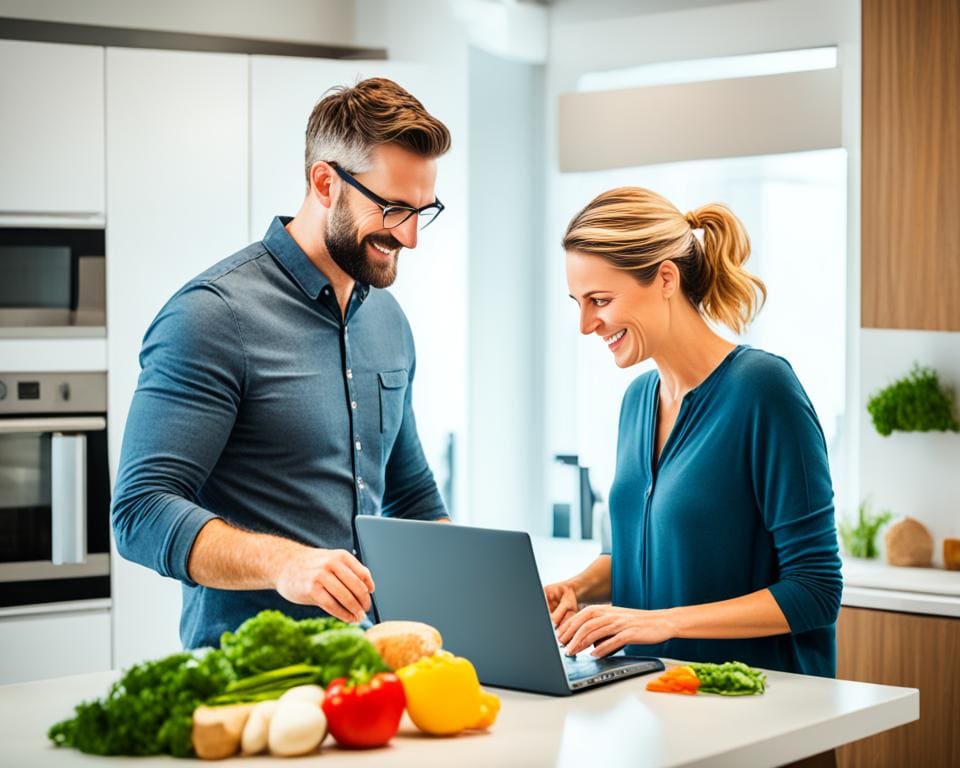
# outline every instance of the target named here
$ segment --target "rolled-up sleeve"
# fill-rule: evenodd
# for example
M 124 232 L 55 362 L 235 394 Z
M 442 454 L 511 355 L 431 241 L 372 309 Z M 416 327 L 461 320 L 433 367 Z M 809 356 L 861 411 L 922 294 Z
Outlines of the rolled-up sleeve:
M 785 616 L 793 633 L 801 633 L 835 623 L 839 611 L 842 588 L 841 564 L 838 548 L 833 493 L 825 440 L 814 409 L 788 364 L 783 362 L 761 382 L 755 405 L 751 443 L 753 486 L 765 526 L 772 538 L 778 564 L 779 578 L 769 588 Z
M 219 458 L 234 425 L 244 387 L 245 359 L 239 325 L 228 304 L 212 285 L 201 283 L 190 285 L 172 297 L 146 332 L 140 357 L 141 373 L 126 424 L 111 514 L 118 551 L 123 557 L 193 586 L 187 567 L 190 551 L 201 528 L 217 515 L 197 504 L 196 497 Z

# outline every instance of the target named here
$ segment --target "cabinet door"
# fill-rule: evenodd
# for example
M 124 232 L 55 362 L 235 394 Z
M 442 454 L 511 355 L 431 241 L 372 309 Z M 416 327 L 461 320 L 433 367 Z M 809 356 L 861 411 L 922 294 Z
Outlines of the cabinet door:
M 960 331 L 960 167 L 960 4 L 955 0 L 927 0 L 923 2 L 898 2 L 894 0 L 862 0 L 861 6 L 862 30 L 861 319 L 864 328 Z
M 466 279 L 467 229 L 466 138 L 456 127 L 467 124 L 460 99 L 444 91 L 441 83 L 426 66 L 402 62 L 374 61 L 343 61 L 253 56 L 251 62 L 251 241 L 261 238 L 274 215 L 295 215 L 305 195 L 304 136 L 308 118 L 314 105 L 332 85 L 352 85 L 366 77 L 380 76 L 393 79 L 417 97 L 430 112 L 445 122 L 454 134 L 453 149 L 439 160 L 436 193 L 447 209 L 420 237 L 415 251 L 401 253 L 397 283 L 389 289 L 401 304 L 411 324 L 417 348 L 417 370 L 413 396 L 419 433 L 428 459 L 442 492 L 451 487 L 455 512 L 462 509 L 463 483 L 449 484 L 451 469 L 447 449 L 452 435 L 458 446 L 465 446 L 466 404 Z M 457 477 L 464 477 L 465 459 L 463 450 L 454 451 Z
M 960 753 L 960 731 L 957 727 L 957 713 L 960 709 L 960 618 L 928 616 L 844 606 L 841 610 L 837 626 L 838 659 L 837 678 L 856 681 L 916 688 L 920 690 L 921 718 L 917 721 L 841 747 L 838 751 L 839 768 L 899 768 L 904 765 L 931 768 L 946 768 L 957 765 L 957 757 Z
M 122 433 L 139 372 L 138 354 L 145 329 L 167 299 L 189 279 L 248 243 L 248 57 L 240 55 L 125 49 L 107 49 L 107 309 L 111 472 L 115 479 Z M 117 557 L 114 561 L 113 597 L 115 612 L 116 662 L 119 666 L 179 649 L 180 584 Z
M 3 112 L 0 130 L 0 213 L 102 213 L 104 209 L 104 51 L 100 47 L 0 40 L 0 102 Z
M 10 684 L 63 676 L 111 670 L 111 624 L 109 607 L 97 610 L 15 616 L 0 618 L 0 685 Z

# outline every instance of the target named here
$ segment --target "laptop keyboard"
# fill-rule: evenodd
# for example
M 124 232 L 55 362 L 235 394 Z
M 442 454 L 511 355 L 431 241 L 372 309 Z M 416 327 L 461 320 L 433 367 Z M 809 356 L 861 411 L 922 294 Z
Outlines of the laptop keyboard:
M 580 655 L 573 657 L 563 655 L 564 665 L 567 676 L 570 681 L 581 680 L 598 675 L 610 670 L 620 668 L 636 662 L 635 661 L 622 657 L 593 658 L 588 655 Z

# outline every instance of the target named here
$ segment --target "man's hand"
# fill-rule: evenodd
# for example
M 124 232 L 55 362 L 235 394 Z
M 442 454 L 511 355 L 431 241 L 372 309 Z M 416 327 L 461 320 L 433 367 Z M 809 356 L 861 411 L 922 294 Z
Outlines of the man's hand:
M 303 547 L 281 565 L 276 581 L 275 589 L 282 597 L 293 603 L 318 606 L 329 614 L 349 623 L 360 622 L 371 606 L 370 594 L 374 591 L 374 583 L 368 569 L 347 551 Z
M 544 591 L 548 607 L 554 627 L 558 627 L 567 619 L 575 614 L 578 609 L 578 598 L 576 590 L 570 581 L 564 581 L 545 586 Z

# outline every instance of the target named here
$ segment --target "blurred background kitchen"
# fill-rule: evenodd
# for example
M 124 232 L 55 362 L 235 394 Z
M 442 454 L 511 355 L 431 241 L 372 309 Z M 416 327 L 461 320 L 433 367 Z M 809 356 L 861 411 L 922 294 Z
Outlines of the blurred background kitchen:
M 946 749 L 960 739 L 929 713 L 960 712 L 960 574 L 949 572 L 944 540 L 960 538 L 960 436 L 954 430 L 879 434 L 866 408 L 870 397 L 919 365 L 935 370 L 943 387 L 960 386 L 960 5 L 954 0 L 561 0 L 539 2 L 510 0 L 168 0 L 0 0 L 0 683 L 122 666 L 178 648 L 179 585 L 110 554 L 108 502 L 144 330 L 165 300 L 191 276 L 262 235 L 273 215 L 295 213 L 303 194 L 303 133 L 309 109 L 328 87 L 379 74 L 399 81 L 452 129 L 454 149 L 440 160 L 438 191 L 447 211 L 402 260 L 394 291 L 411 321 L 419 351 L 415 404 L 422 441 L 456 523 L 528 530 L 564 569 L 595 554 L 606 532 L 605 499 L 612 477 L 620 397 L 640 369 L 618 370 L 597 338 L 580 337 L 576 307 L 567 295 L 560 239 L 569 217 L 599 191 L 625 184 L 654 188 L 685 210 L 713 201 L 728 203 L 746 224 L 754 247 L 749 266 L 769 287 L 769 303 L 743 341 L 788 357 L 815 405 L 828 440 L 839 521 L 855 520 L 861 502 L 921 522 L 932 544 L 931 569 L 889 566 L 881 530 L 876 560 L 846 558 L 839 677 L 922 687 L 924 719 L 846 749 L 912 750 L 923 741 Z M 952 684 L 927 691 L 915 658 L 941 658 Z

